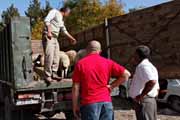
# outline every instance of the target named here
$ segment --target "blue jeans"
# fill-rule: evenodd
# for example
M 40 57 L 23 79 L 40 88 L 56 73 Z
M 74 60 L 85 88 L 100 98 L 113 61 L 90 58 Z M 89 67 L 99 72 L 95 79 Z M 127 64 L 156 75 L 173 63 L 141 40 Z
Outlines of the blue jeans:
M 114 116 L 113 107 L 111 102 L 98 102 L 100 103 L 96 103 L 83 106 L 80 108 L 81 114 L 81 120 L 114 120 Z

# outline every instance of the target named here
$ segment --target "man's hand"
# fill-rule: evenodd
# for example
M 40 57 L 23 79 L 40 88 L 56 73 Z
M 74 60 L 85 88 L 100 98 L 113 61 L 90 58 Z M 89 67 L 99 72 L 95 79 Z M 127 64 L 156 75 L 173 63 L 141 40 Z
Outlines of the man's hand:
M 79 120 L 80 118 L 80 113 L 79 106 L 78 108 L 77 106 L 73 108 L 73 114 L 75 118 L 75 120 Z
M 142 102 L 144 97 L 140 94 L 141 95 L 136 96 L 135 101 L 139 103 L 140 102 Z
M 52 33 L 50 32 L 48 32 L 47 36 L 50 41 L 52 37 Z
M 115 87 L 117 87 L 126 81 L 128 81 L 128 80 L 131 75 L 129 71 L 127 70 L 125 70 L 123 74 L 119 76 L 119 78 L 111 83 L 111 84 L 106 87 L 110 88 L 108 89 L 112 91 Z
M 113 87 L 112 89 L 111 85 L 107 85 L 107 87 L 110 93 L 111 91 L 112 93 Z
M 71 42 L 72 45 L 75 45 L 77 43 L 76 39 L 72 39 Z
M 72 45 L 75 45 L 77 42 L 75 38 L 70 34 L 67 32 L 64 34 L 69 38 Z
M 48 30 L 47 37 L 50 41 L 52 37 L 51 29 L 51 25 L 47 25 L 47 32 Z

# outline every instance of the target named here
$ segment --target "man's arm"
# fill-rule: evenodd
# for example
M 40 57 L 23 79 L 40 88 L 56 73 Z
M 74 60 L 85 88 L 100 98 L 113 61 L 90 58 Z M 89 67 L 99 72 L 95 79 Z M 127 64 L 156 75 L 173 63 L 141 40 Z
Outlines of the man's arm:
M 118 77 L 118 79 L 114 81 L 109 85 L 108 86 L 109 89 L 111 90 L 115 88 L 116 87 L 117 87 L 123 83 L 128 80 L 131 75 L 129 71 L 128 70 L 124 70 L 124 73 Z
M 50 41 L 52 37 L 51 29 L 51 25 L 47 25 L 47 33 L 48 31 L 47 36 L 49 39 Z
M 78 83 L 73 83 L 72 91 L 72 95 L 73 109 L 73 113 L 76 118 L 79 118 L 79 106 L 78 101 L 80 88 L 80 84 Z
M 56 14 L 56 11 L 55 10 L 51 10 L 48 14 L 44 21 L 47 28 L 48 34 L 47 35 L 50 41 L 52 37 L 51 29 L 50 20 L 51 22 L 52 18 L 53 20 Z
M 70 32 L 64 32 L 66 36 L 70 39 L 70 42 L 74 45 L 75 45 L 77 41 L 76 40 L 71 34 L 68 33 Z
M 156 72 L 157 71 L 152 71 L 152 69 L 150 67 L 146 66 L 145 66 L 140 69 L 140 70 L 143 77 L 146 82 L 145 86 L 141 94 L 136 97 L 136 101 L 140 102 L 141 101 L 143 100 L 144 96 L 145 96 L 152 90 L 156 83 L 157 81 L 158 83 L 158 76 Z
M 61 28 L 64 33 L 70 40 L 70 41 L 73 45 L 76 44 L 77 41 L 76 40 L 67 30 L 65 26 L 63 24 L 63 27 Z
M 136 99 L 138 102 L 143 100 L 144 96 L 145 96 L 152 90 L 155 85 L 157 81 L 155 80 L 149 80 L 145 85 L 145 87 L 140 95 L 137 96 Z

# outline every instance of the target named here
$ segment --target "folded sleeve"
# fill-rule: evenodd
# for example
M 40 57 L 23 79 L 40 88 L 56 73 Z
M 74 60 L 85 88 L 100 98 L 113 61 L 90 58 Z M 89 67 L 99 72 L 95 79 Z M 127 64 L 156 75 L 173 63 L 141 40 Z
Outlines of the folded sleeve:
M 61 28 L 61 30 L 64 34 L 68 34 L 68 32 L 64 24 L 64 22 Z
M 155 80 L 158 81 L 158 72 L 154 69 L 152 67 L 146 66 L 141 67 L 141 70 L 140 70 L 142 74 L 143 79 L 147 82 L 151 80 Z
M 72 79 L 74 83 L 80 83 L 81 77 L 80 65 L 78 64 L 76 64 L 73 74 Z
M 53 20 L 56 15 L 56 12 L 58 12 L 54 9 L 50 11 L 44 21 L 46 25 L 46 26 L 50 25 L 51 20 Z
M 124 73 L 125 69 L 124 67 L 120 65 L 115 62 L 111 61 L 111 76 L 114 77 L 118 77 Z

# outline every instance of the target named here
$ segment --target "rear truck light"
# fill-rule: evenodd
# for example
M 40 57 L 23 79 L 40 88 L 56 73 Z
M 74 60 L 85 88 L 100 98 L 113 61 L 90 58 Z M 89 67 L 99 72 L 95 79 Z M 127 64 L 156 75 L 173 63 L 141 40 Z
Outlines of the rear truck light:
M 59 102 L 63 101 L 63 95 L 62 94 L 58 94 L 57 99 L 58 103 Z
M 19 94 L 18 97 L 18 99 L 41 99 L 41 98 L 40 94 Z
M 17 97 L 16 104 L 17 106 L 28 105 L 39 104 L 41 99 L 41 98 L 40 94 L 19 94 Z
M 66 93 L 64 94 L 64 98 L 62 99 L 67 100 L 72 100 L 72 93 L 70 92 L 71 93 Z
M 17 100 L 16 103 L 17 106 L 28 105 L 40 104 L 39 103 L 41 102 L 38 100 L 28 99 L 26 100 Z
M 68 93 L 62 93 L 58 94 L 57 98 L 58 102 L 60 102 L 64 100 L 69 100 L 67 101 L 72 100 L 72 93 L 70 92 Z

